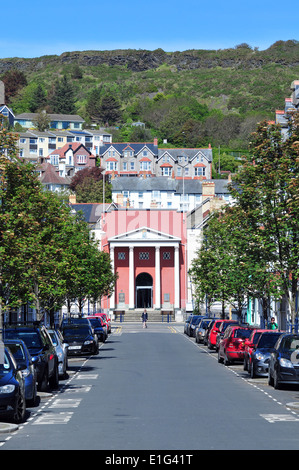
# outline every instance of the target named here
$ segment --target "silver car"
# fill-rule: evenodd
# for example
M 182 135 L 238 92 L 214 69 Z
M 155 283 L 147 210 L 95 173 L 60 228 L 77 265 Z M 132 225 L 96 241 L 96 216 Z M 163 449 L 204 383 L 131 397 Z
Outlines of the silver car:
M 67 375 L 68 361 L 67 353 L 68 349 L 68 344 L 63 342 L 63 338 L 61 332 L 53 329 L 48 329 L 48 332 L 52 340 L 54 346 L 56 350 L 59 362 L 58 366 L 59 376 L 60 377 L 65 379 Z

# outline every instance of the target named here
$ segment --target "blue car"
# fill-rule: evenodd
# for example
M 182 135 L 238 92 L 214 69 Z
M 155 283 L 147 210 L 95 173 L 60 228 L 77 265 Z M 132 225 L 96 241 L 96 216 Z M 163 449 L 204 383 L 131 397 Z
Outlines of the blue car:
M 25 344 L 22 340 L 16 339 L 15 340 L 11 339 L 12 340 L 4 340 L 5 346 L 9 349 L 13 356 L 18 366 L 22 368 L 22 373 L 25 383 L 25 397 L 26 401 L 29 406 L 33 406 L 36 404 L 37 392 L 37 377 L 36 370 L 33 363 L 32 358 Z
M 274 386 L 275 389 L 279 389 L 282 384 L 299 385 L 299 334 L 286 333 L 280 337 L 272 351 L 270 359 L 268 381 L 270 386 Z
M 17 424 L 21 423 L 25 420 L 26 412 L 25 389 L 25 385 L 23 376 L 21 370 L 23 366 L 18 366 L 9 350 L 1 342 L 0 347 L 1 348 L 0 355 L 0 415 L 8 416 L 13 422 Z

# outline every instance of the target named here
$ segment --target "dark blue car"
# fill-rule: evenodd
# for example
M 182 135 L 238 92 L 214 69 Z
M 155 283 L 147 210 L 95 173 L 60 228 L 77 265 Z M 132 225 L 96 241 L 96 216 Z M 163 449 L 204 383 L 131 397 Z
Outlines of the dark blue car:
M 37 394 L 37 377 L 36 370 L 33 363 L 32 358 L 25 344 L 22 340 L 16 339 L 17 340 L 10 339 L 12 340 L 5 340 L 4 342 L 6 347 L 8 347 L 14 358 L 18 366 L 22 367 L 22 373 L 25 383 L 25 397 L 26 401 L 29 406 L 34 406 L 36 402 Z
M 251 378 L 258 377 L 267 377 L 270 359 L 271 354 L 278 339 L 284 333 L 275 330 L 263 333 L 262 333 L 256 345 L 252 350 L 250 360 L 250 370 L 249 370 Z
M 25 391 L 25 385 L 23 376 L 21 371 L 22 367 L 17 365 L 10 351 L 1 343 L 0 346 L 1 350 L 0 351 L 0 415 L 8 416 L 13 422 L 18 424 L 23 422 L 25 419 L 26 410 Z
M 288 384 L 299 385 L 299 334 L 284 333 L 279 339 L 275 345 L 270 357 L 268 381 L 270 385 L 274 386 L 275 389 L 279 389 L 282 384 Z

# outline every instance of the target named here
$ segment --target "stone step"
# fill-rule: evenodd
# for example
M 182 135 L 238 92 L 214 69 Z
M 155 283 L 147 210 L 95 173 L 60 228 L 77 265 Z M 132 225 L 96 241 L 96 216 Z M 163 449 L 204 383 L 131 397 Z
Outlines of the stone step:
M 114 314 L 114 321 L 133 322 L 141 322 L 141 318 L 143 310 L 141 309 L 137 309 L 133 310 L 127 310 L 123 311 L 122 315 L 119 311 Z M 148 317 L 148 322 L 158 322 L 167 321 L 168 319 L 167 312 L 162 314 L 160 310 L 151 309 L 147 309 Z M 171 317 L 171 321 L 174 321 L 174 316 L 172 313 Z

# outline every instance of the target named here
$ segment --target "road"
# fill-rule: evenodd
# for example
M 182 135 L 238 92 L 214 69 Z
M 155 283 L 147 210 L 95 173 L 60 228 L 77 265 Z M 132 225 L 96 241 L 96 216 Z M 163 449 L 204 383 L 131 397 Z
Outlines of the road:
M 109 454 L 124 450 L 169 451 L 173 452 L 190 451 L 227 449 L 264 450 L 299 449 L 299 389 L 274 390 L 265 379 L 250 379 L 240 364 L 228 367 L 217 363 L 217 355 L 183 334 L 183 326 L 174 323 L 150 324 L 146 330 L 139 324 L 122 324 L 114 325 L 112 334 L 100 350 L 99 355 L 88 358 L 72 358 L 69 362 L 69 378 L 61 381 L 58 392 L 41 397 L 40 404 L 36 407 L 28 409 L 28 419 L 13 433 L 0 433 L 0 450 L 103 450 Z

